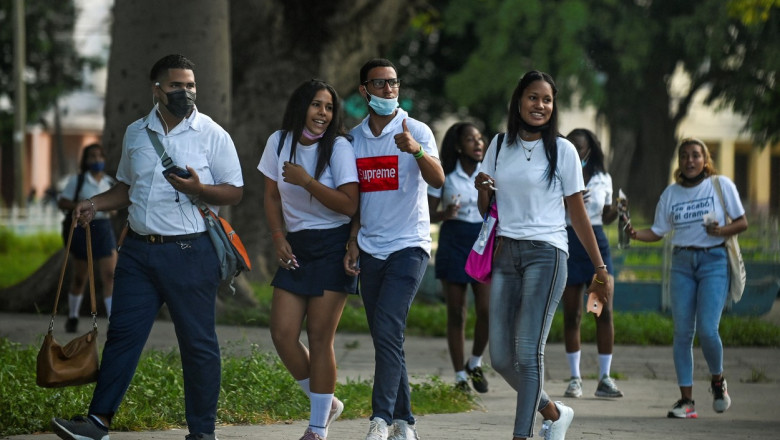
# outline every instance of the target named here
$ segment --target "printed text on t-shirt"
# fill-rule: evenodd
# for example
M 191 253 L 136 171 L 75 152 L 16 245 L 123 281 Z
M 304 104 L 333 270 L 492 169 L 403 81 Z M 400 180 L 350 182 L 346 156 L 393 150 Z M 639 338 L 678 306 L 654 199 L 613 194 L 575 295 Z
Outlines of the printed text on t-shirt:
M 698 222 L 702 222 L 704 215 L 712 211 L 713 211 L 713 197 L 706 197 L 672 205 L 673 223 L 676 225 L 680 225 Z
M 358 171 L 360 192 L 374 192 L 381 191 L 398 190 L 399 186 L 398 163 L 398 156 L 393 155 L 389 156 L 366 157 L 357 159 L 357 167 Z

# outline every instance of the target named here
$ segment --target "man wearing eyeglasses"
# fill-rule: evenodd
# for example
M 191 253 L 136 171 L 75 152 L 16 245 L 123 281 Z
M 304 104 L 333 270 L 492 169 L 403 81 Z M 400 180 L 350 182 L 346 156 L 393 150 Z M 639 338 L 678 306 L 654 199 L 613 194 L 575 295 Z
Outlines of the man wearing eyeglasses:
M 427 125 L 409 117 L 398 105 L 400 83 L 395 66 L 387 59 L 373 59 L 361 67 L 358 91 L 369 105 L 369 115 L 351 131 L 357 162 L 360 192 L 360 211 L 353 219 L 351 236 L 346 245 L 345 270 L 349 275 L 360 275 L 360 289 L 375 350 L 375 369 L 370 427 L 366 440 L 417 440 L 415 420 L 411 412 L 410 392 L 403 347 L 407 315 L 428 264 L 431 248 L 430 225 L 427 201 L 427 186 L 442 187 L 445 177 L 438 156 L 438 151 L 432 131 Z

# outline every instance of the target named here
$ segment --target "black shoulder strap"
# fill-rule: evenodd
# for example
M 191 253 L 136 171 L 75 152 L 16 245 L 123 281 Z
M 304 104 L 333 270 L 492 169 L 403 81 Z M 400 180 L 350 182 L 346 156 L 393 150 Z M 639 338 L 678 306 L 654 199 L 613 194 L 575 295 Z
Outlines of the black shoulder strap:
M 277 148 L 277 156 L 279 157 L 283 148 L 284 142 L 286 138 L 287 134 L 287 130 L 282 130 L 282 132 L 279 138 L 279 140 Z
M 495 167 L 497 167 L 497 163 L 498 155 L 502 146 L 505 135 L 503 132 L 498 134 L 497 139 L 497 145 L 496 154 L 495 161 L 496 159 Z
M 175 164 L 168 154 L 158 137 L 156 133 L 147 126 L 146 129 L 148 136 L 161 160 L 163 167 L 166 169 Z
M 78 201 L 78 196 L 83 186 L 85 179 L 85 172 L 83 172 L 78 175 L 76 188 L 74 196 L 72 200 L 75 202 Z

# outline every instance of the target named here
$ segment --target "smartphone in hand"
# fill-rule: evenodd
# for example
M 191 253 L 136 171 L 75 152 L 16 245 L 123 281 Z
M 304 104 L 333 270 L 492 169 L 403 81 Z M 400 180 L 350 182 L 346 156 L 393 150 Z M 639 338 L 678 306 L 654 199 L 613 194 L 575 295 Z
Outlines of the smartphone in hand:
M 187 170 L 174 165 L 162 171 L 163 176 L 167 179 L 168 175 L 172 173 L 182 178 L 187 179 L 193 175 Z

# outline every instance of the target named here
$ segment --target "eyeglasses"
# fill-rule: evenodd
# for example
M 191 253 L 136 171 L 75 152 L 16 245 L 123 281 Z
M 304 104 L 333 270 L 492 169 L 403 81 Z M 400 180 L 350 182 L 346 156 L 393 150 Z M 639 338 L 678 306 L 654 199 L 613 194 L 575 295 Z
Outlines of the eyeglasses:
M 374 88 L 381 89 L 385 87 L 385 84 L 389 84 L 391 88 L 399 88 L 401 80 L 397 78 L 392 78 L 390 79 L 373 79 L 367 80 L 362 83 L 364 85 L 371 83 Z

